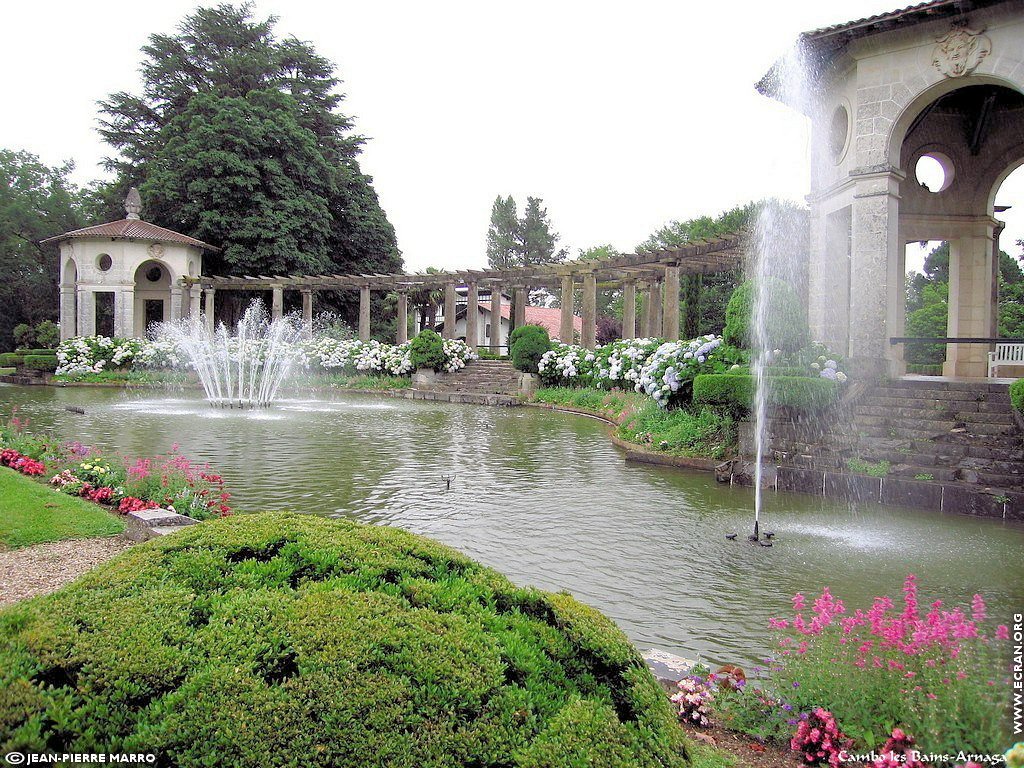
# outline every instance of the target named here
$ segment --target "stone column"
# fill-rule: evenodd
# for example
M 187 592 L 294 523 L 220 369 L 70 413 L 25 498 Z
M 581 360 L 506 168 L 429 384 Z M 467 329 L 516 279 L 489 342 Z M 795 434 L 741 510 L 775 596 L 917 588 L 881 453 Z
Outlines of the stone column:
M 992 300 L 993 249 L 991 236 L 984 232 L 976 232 L 950 241 L 949 292 L 947 333 L 948 337 L 989 337 L 992 327 L 994 311 Z M 987 376 L 987 344 L 947 344 L 943 375 L 951 376 L 983 378 Z
M 474 352 L 480 344 L 479 333 L 479 300 L 478 287 L 476 283 L 472 282 L 467 285 L 466 331 L 466 342 Z
M 201 297 L 202 291 L 198 284 L 191 286 L 189 304 L 189 317 L 192 318 L 198 319 L 202 311 L 202 299 Z
M 212 333 L 215 328 L 215 289 L 211 288 L 207 288 L 204 292 L 204 314 L 206 327 L 208 332 Z
M 627 280 L 622 284 L 623 300 L 623 324 L 622 339 L 632 339 L 636 337 L 636 287 L 635 282 L 631 280 Z
M 651 283 L 649 293 L 651 309 L 650 316 L 650 336 L 657 337 L 662 337 L 662 325 L 661 298 L 662 296 L 661 283 L 656 280 Z
M 648 338 L 651 336 L 651 314 L 652 306 L 650 286 L 650 281 L 640 281 L 640 289 L 643 302 L 640 321 L 640 338 Z
M 397 296 L 396 343 L 400 345 L 408 341 L 408 295 L 404 292 L 399 292 Z
M 514 309 L 515 315 L 513 326 L 515 328 L 521 327 L 526 324 L 526 307 L 528 299 L 528 291 L 524 288 L 515 288 L 515 305 Z
M 850 176 L 855 180 L 851 230 L 849 337 L 849 367 L 861 378 L 888 372 L 890 364 L 887 358 L 896 357 L 889 344 L 888 311 L 888 296 L 890 279 L 898 279 L 892 290 L 904 290 L 905 275 L 892 276 L 891 265 L 897 263 L 899 246 L 899 184 L 906 176 L 894 168 Z
M 192 288 L 191 284 L 183 281 L 181 291 L 180 318 L 189 318 L 192 304 L 191 298 L 192 294 Z
M 491 303 L 490 318 L 491 324 L 489 341 L 490 345 L 490 351 L 494 354 L 500 354 L 502 346 L 502 338 L 501 285 L 497 283 L 491 283 L 490 287 L 491 291 Z
M 135 297 L 134 286 L 121 288 L 115 293 L 114 312 L 114 335 L 119 337 L 126 338 L 135 336 L 135 319 L 134 315 L 135 303 Z
M 167 319 L 172 323 L 181 319 L 181 314 L 183 298 L 183 292 L 181 286 L 177 285 L 173 285 L 170 289 L 170 304 L 168 308 Z
M 311 288 L 301 288 L 303 332 L 306 338 L 312 338 L 313 310 L 313 292 Z
M 272 286 L 272 320 L 278 320 L 282 318 L 283 314 L 283 290 L 282 286 Z
M 61 342 L 77 335 L 76 298 L 76 290 L 74 285 L 61 286 L 60 293 L 60 334 Z
M 596 290 L 597 286 L 596 276 L 592 271 L 583 275 L 582 304 L 582 327 L 581 340 L 582 346 L 588 349 L 594 349 L 596 345 Z
M 559 335 L 559 340 L 566 344 L 574 344 L 574 276 L 570 274 L 562 277 L 561 284 L 561 305 Z
M 455 332 L 456 328 L 456 316 L 457 312 L 456 305 L 456 287 L 454 283 L 447 283 L 444 287 L 444 318 L 443 337 L 447 339 L 452 339 L 456 338 Z
M 368 341 L 370 338 L 370 289 L 369 285 L 362 285 L 360 289 L 358 332 L 358 338 L 363 341 Z
M 78 334 L 84 336 L 91 336 L 96 334 L 96 305 L 95 292 L 90 289 L 80 288 L 78 292 Z
M 679 301 L 680 297 L 680 270 L 677 264 L 665 267 L 665 279 L 663 305 L 663 335 L 667 341 L 678 341 L 680 333 Z

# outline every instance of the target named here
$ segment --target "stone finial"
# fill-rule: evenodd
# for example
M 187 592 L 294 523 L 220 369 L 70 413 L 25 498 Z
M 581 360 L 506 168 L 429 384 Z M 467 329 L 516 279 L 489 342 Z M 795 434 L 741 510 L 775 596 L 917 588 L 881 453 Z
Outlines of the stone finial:
M 128 219 L 140 219 L 140 214 L 142 206 L 141 197 L 137 188 L 132 186 L 129 191 L 125 200 L 125 208 Z

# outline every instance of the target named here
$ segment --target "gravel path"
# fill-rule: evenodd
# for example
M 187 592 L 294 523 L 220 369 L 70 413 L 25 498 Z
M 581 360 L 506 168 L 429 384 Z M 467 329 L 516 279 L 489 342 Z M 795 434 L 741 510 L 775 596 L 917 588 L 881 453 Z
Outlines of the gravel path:
M 95 538 L 40 544 L 10 551 L 0 552 L 0 607 L 8 605 L 29 597 L 50 593 L 77 578 L 95 566 L 110 559 L 131 546 L 133 542 L 122 536 L 106 538 Z

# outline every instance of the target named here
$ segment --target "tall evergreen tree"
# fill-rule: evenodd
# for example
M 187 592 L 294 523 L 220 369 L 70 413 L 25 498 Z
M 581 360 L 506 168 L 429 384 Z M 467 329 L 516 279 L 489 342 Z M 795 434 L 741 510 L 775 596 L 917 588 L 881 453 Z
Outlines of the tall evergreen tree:
M 119 154 L 106 162 L 117 174 L 117 181 L 104 195 L 112 205 L 131 184 L 141 187 L 148 219 L 222 246 L 222 253 L 209 259 L 207 273 L 392 271 L 402 268 L 394 232 L 378 202 L 369 177 L 362 173 L 356 160 L 363 139 L 352 133 L 352 121 L 338 110 L 342 100 L 333 66 L 308 43 L 274 36 L 275 18 L 254 20 L 250 3 L 198 9 L 184 19 L 175 35 L 154 34 L 142 51 L 143 94 L 115 93 L 101 104 L 101 135 Z
M 520 265 L 519 256 L 519 222 L 516 203 L 512 196 L 503 199 L 500 195 L 494 200 L 487 236 L 487 257 L 489 266 L 493 269 L 505 269 Z
M 543 202 L 540 198 L 528 197 L 523 216 L 519 221 L 518 230 L 519 252 L 519 263 L 524 266 L 529 266 L 563 261 L 568 253 L 567 249 L 563 248 L 556 251 L 559 235 L 551 229 L 551 225 L 546 208 L 542 207 Z

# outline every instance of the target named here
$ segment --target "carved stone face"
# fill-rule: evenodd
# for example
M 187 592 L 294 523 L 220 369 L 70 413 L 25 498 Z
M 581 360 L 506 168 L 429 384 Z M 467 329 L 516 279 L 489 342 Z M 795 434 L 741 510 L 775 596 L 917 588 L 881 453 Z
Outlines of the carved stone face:
M 942 73 L 948 77 L 960 77 L 972 72 L 991 51 L 991 44 L 987 37 L 965 27 L 957 27 L 938 40 L 933 57 L 933 65 Z

